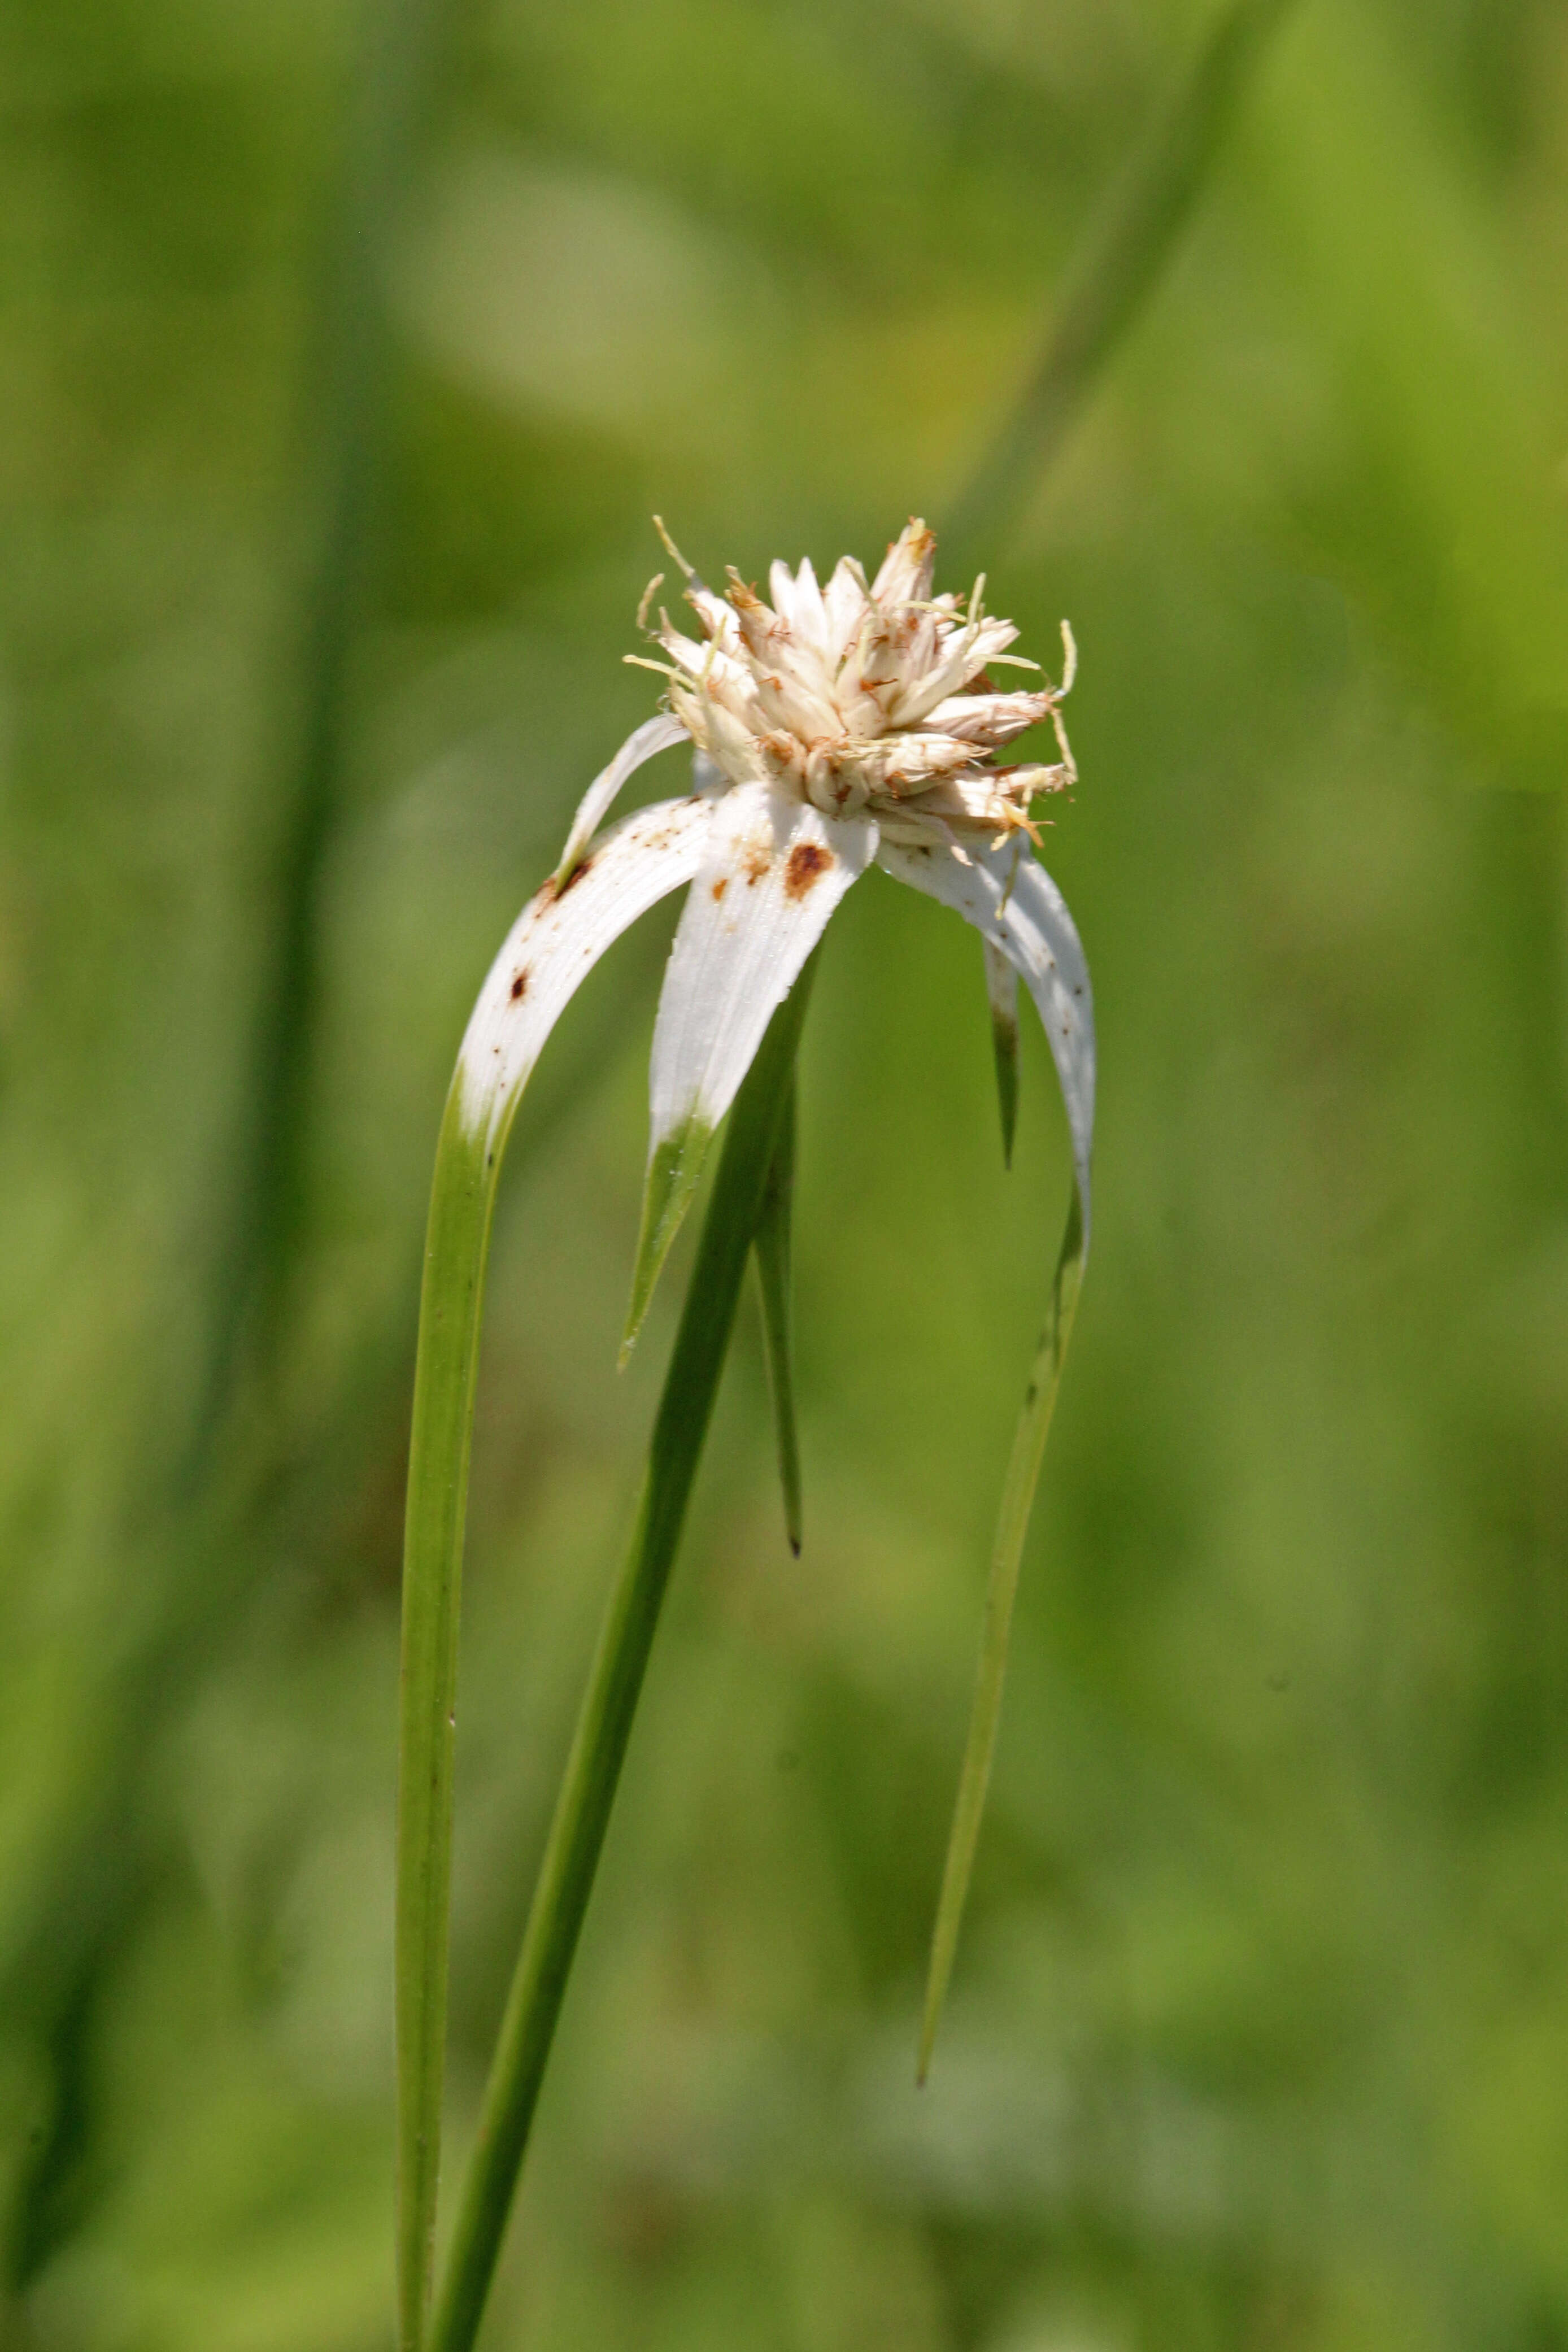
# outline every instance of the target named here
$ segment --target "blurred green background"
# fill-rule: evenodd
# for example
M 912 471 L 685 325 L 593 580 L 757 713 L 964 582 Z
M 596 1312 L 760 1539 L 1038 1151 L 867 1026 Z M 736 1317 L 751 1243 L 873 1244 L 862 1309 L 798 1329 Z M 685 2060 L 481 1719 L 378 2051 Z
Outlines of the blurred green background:
M 796 1255 L 807 1548 L 783 1546 L 755 1314 L 742 1320 L 488 2327 L 493 2352 L 1563 2352 L 1568 2332 L 1568 1148 L 1563 993 L 1568 746 L 1568 20 L 1552 0 L 1297 0 L 1173 259 L 1047 478 L 1020 483 L 988 561 L 992 599 L 1048 662 L 1066 612 L 1083 652 L 1070 721 L 1084 782 L 1047 842 L 1097 974 L 1103 1074 L 1096 1247 L 1026 1564 L 998 1770 L 944 2037 L 928 2091 L 911 2086 L 921 1979 L 964 1722 L 990 1525 L 1068 1180 L 1049 1059 L 1028 1034 L 1018 1164 L 1002 1173 L 978 945 L 952 918 L 872 876 L 832 927 L 805 1050 Z M 941 520 L 1010 407 L 1074 249 L 1213 18 L 1194 0 L 467 0 L 442 9 L 375 233 L 380 305 L 343 312 L 342 155 L 366 66 L 350 0 L 11 0 L 0 27 L 0 2343 L 15 2352 L 374 2352 L 391 2340 L 391 1841 L 400 1511 L 420 1231 L 439 1107 L 468 1003 L 587 780 L 653 696 L 622 664 L 661 511 L 700 569 L 879 551 L 912 510 Z M 626 1377 L 614 1373 L 646 1143 L 646 1055 L 668 913 L 617 950 L 572 1009 L 519 1120 L 492 1260 L 461 1683 L 450 2176 L 474 2107 L 598 1607 L 629 1516 L 680 1268 Z

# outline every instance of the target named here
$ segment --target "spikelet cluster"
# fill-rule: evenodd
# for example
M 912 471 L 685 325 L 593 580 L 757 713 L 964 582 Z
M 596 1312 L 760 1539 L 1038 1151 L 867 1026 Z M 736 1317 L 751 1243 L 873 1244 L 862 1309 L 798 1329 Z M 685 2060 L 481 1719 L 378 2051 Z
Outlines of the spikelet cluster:
M 988 674 L 993 667 L 1037 668 L 1008 652 L 1019 634 L 1012 623 L 984 612 L 982 577 L 968 601 L 932 593 L 935 535 L 916 519 L 895 541 L 873 581 L 847 556 L 821 587 L 808 560 L 795 572 L 775 561 L 769 574 L 770 605 L 731 569 L 724 595 L 706 588 L 666 538 L 686 577 L 685 595 L 701 627 L 700 638 L 685 635 L 661 609 L 651 635 L 665 658 L 645 663 L 668 677 L 668 701 L 703 757 L 710 788 L 764 782 L 836 818 L 871 814 L 889 842 L 913 847 L 999 842 L 1020 829 L 1034 835 L 1030 803 L 1077 781 L 1059 705 L 1071 685 L 1075 660 L 1070 631 L 1063 625 L 1066 666 L 1061 685 L 1000 692 Z M 1054 726 L 1060 757 L 1055 763 L 996 764 L 999 749 L 1043 720 Z M 646 593 L 639 619 L 644 625 L 662 574 Z

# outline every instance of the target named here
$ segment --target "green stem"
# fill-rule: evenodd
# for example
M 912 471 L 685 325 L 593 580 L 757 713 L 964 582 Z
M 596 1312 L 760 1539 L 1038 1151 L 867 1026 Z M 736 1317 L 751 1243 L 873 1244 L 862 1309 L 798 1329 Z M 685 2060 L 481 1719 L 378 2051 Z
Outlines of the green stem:
M 1083 1230 L 1080 1200 L 1075 1188 L 1058 1257 L 1047 1320 L 1039 1342 L 1006 1473 L 990 1571 L 973 1704 L 932 1940 L 916 2080 L 925 2081 L 953 1961 L 995 1749 L 1012 1617 L 1024 1544 L 1070 1335 L 1083 1268 Z
M 503 1139 L 472 1130 L 462 1115 L 461 1073 L 452 1083 L 438 1143 L 426 1239 L 409 1463 L 403 1603 L 395 1941 L 398 2198 L 397 2263 L 400 2352 L 419 2352 L 428 2299 L 437 2189 L 446 2032 L 456 1672 L 467 1492 L 485 1267 Z
M 788 1099 L 815 958 L 775 1015 L 731 1113 L 714 1187 L 650 1443 L 648 1465 L 633 1538 L 608 1607 L 567 1763 L 496 2051 L 429 2340 L 431 2352 L 468 2352 L 475 2338 L 495 2268 L 582 1923 L 586 1910 L 639 1695 L 714 1400 Z M 436 1742 L 450 1751 L 450 1681 L 442 1679 Z M 456 1570 L 442 1591 L 455 1635 Z M 445 1425 L 454 1475 L 460 1443 L 455 1422 Z M 405 1719 L 405 1730 L 429 1748 L 429 1735 Z M 449 1764 L 441 1794 L 449 1831 Z M 483 1248 L 473 1219 L 469 1245 Z
M 1051 331 L 1016 406 L 958 501 L 944 532 L 962 570 L 963 552 L 1017 514 L 1019 485 L 1047 469 L 1081 411 L 1089 391 L 1177 248 L 1183 230 L 1262 54 L 1291 0 L 1234 0 L 1220 15 L 1182 88 L 1115 188 L 1074 264 Z

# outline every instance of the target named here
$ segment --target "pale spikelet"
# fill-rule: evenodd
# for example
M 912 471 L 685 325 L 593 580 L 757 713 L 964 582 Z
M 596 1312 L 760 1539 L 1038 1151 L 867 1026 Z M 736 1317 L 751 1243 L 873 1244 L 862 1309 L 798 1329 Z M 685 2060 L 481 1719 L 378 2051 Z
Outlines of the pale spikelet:
M 1061 686 L 1000 692 L 987 673 L 992 663 L 1033 668 L 1007 652 L 1018 635 L 1011 622 L 984 614 L 982 578 L 965 605 L 951 593 L 932 597 L 935 537 L 921 520 L 910 520 L 869 584 L 859 564 L 846 557 L 822 589 L 808 561 L 795 573 L 777 562 L 770 569 L 771 605 L 731 569 L 722 598 L 705 587 L 666 536 L 703 634 L 689 638 L 661 612 L 652 635 L 664 654 L 668 703 L 697 745 L 735 786 L 765 780 L 835 818 L 870 814 L 892 843 L 994 841 L 1030 825 L 1031 799 L 1068 786 L 1076 776 L 1058 708 L 1071 683 L 1075 648 L 1064 623 L 1067 666 Z M 1062 758 L 1056 764 L 993 765 L 994 752 L 1027 729 L 1046 721 L 1055 728 Z M 638 615 L 645 622 L 655 582 Z

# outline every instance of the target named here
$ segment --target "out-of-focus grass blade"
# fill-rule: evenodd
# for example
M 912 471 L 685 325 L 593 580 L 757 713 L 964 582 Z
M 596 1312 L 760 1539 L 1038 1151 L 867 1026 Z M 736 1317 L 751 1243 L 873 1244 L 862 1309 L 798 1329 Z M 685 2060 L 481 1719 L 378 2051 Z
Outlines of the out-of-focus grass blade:
M 755 1250 L 786 1535 L 792 1552 L 799 1557 L 803 1534 L 802 1488 L 793 1371 L 792 1229 L 796 1127 L 796 1085 L 792 1073 L 777 1145 L 768 1174 L 755 1242 Z
M 303 1189 L 320 991 L 318 900 L 337 814 L 347 683 L 366 542 L 384 351 L 377 283 L 404 190 L 446 0 L 368 0 L 363 58 L 312 333 L 313 364 L 300 403 L 302 544 L 290 729 L 271 851 L 267 931 L 224 1193 L 230 1209 L 210 1281 L 199 1388 L 147 1569 L 167 1579 L 164 1602 L 127 1652 L 102 1705 L 103 1769 L 0 1958 L 0 2008 L 28 2024 L 60 2084 L 51 2118 L 22 2172 L 5 2270 L 19 2289 L 82 2221 L 97 2190 L 86 2180 L 84 2116 L 68 2081 L 75 2042 L 128 1951 L 162 1865 L 147 1851 L 138 1767 L 270 1555 L 258 1530 L 298 1465 L 279 1464 L 268 1433 L 236 1411 L 275 1341 Z
M 731 1111 L 713 1190 L 650 1442 L 648 1465 L 633 1538 L 607 1610 L 561 1789 L 503 2020 L 429 2337 L 431 2352 L 469 2352 L 482 2317 L 608 1821 L 638 1698 L 722 1367 L 793 1083 L 795 1060 L 816 963 L 815 953 L 773 1020 Z M 426 1703 L 445 1694 L 444 1664 L 432 1650 Z M 437 1740 L 446 1736 L 447 1716 L 434 1717 Z
M 321 988 L 319 943 L 321 887 L 339 819 L 351 669 L 373 532 L 390 341 L 381 288 L 410 177 L 410 159 L 428 103 L 447 0 L 368 0 L 330 243 L 325 256 L 298 431 L 304 464 L 294 721 L 279 794 L 281 820 L 271 859 L 269 921 L 233 1163 L 231 1222 L 216 1276 L 204 1378 L 184 1475 L 198 1478 L 247 1369 L 271 1353 L 300 1215 Z
M 1037 1349 L 1007 1469 L 989 1577 L 974 1697 L 933 1935 L 921 2035 L 916 2080 L 926 2078 L 954 1958 L 995 1748 L 1013 1611 L 1023 1548 L 1071 1330 L 1083 1268 L 1082 1204 L 1075 1189 L 1059 1252 L 1047 1316 Z
M 1234 0 L 1222 11 L 1178 94 L 1112 193 L 1069 273 L 1054 323 L 1015 410 L 955 504 L 944 534 L 962 571 L 980 540 L 994 537 L 1018 510 L 1021 488 L 1047 467 L 1079 415 L 1092 384 L 1174 253 L 1186 221 L 1269 38 L 1292 0 Z

